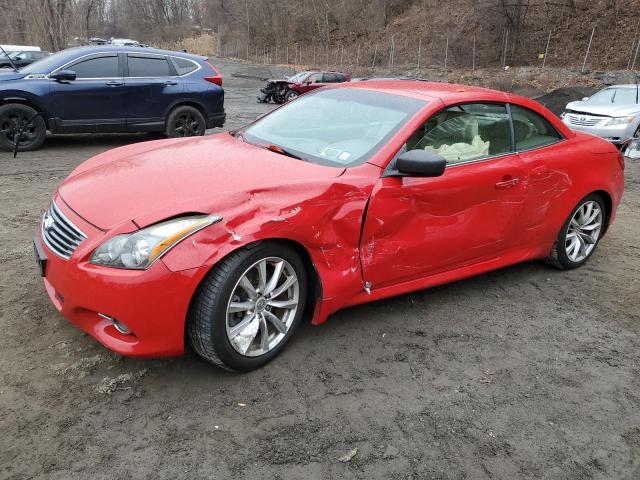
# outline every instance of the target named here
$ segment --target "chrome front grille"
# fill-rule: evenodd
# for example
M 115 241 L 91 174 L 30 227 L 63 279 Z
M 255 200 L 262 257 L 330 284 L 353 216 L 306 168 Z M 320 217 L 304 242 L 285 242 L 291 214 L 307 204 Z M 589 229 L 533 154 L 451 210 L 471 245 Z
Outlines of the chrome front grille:
M 79 245 L 87 236 L 67 218 L 58 208 L 52 200 L 49 208 L 43 217 L 41 228 L 42 236 L 44 242 L 50 250 L 59 256 L 68 260 Z
M 575 114 L 570 114 L 566 114 L 566 115 L 570 123 L 574 125 L 583 126 L 595 126 L 607 119 L 602 117 L 597 117 L 585 115 Z

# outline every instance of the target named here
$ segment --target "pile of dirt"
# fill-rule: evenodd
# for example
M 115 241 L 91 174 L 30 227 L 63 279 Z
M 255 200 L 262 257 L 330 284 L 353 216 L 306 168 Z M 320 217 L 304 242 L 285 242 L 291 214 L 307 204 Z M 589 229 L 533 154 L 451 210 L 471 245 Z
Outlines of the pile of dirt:
M 569 102 L 575 101 L 592 95 L 598 90 L 594 88 L 586 86 L 578 86 L 574 87 L 564 87 L 553 90 L 543 95 L 533 98 L 557 115 L 561 113 Z

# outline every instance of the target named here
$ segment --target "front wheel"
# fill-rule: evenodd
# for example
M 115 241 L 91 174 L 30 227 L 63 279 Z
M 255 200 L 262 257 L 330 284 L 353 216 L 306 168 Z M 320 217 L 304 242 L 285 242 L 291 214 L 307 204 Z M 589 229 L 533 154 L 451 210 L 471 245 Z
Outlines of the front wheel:
M 213 364 L 231 371 L 249 371 L 264 365 L 281 352 L 299 324 L 302 317 L 306 300 L 307 278 L 303 262 L 293 248 L 279 243 L 265 242 L 251 248 L 245 248 L 233 253 L 214 266 L 196 292 L 189 313 L 187 330 L 191 345 L 198 354 Z
M 286 93 L 285 98 L 285 102 L 289 102 L 293 100 L 299 96 L 299 95 L 296 91 L 290 90 Z
M 184 105 L 174 108 L 167 117 L 166 124 L 166 132 L 167 137 L 172 138 L 196 136 L 201 136 L 205 134 L 206 126 L 206 122 L 204 117 L 200 111 L 193 107 Z
M 606 219 L 606 210 L 601 196 L 597 194 L 590 194 L 579 202 L 568 218 L 559 233 L 550 255 L 547 259 L 548 263 L 560 269 L 572 269 L 580 266 L 587 262 L 594 252 L 601 237 Z
M 46 136 L 46 126 L 45 122 L 41 116 L 33 117 L 37 111 L 27 105 L 19 104 L 7 104 L 0 107 L 0 148 L 11 151 L 15 148 L 15 135 L 23 131 L 18 141 L 18 151 L 29 151 L 38 149 L 44 143 Z

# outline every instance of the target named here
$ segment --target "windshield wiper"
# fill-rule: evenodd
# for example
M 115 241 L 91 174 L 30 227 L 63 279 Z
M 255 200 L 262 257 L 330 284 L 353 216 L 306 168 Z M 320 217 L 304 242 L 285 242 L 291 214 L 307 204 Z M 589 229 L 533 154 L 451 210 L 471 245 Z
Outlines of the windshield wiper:
M 278 145 L 274 144 L 270 144 L 262 145 L 253 143 L 247 140 L 242 130 L 237 130 L 228 132 L 234 137 L 246 143 L 266 149 L 270 151 L 296 159 L 307 161 L 303 158 L 290 151 L 283 148 Z
M 19 71 L 18 69 L 9 55 L 4 49 L 1 45 L 0 47 L 0 50 L 4 53 L 12 67 L 14 71 L 14 72 L 19 73 Z
M 281 154 L 295 159 L 302 160 L 303 160 L 301 157 L 277 145 L 273 144 L 267 144 L 262 147 L 273 152 Z

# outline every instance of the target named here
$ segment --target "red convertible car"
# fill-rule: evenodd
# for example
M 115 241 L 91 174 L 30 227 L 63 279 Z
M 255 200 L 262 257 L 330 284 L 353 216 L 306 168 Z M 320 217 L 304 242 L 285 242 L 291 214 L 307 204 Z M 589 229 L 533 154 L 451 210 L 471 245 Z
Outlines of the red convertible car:
M 181 355 L 187 342 L 206 360 L 229 370 L 246 371 L 262 366 L 281 351 L 305 316 L 318 325 L 338 309 L 450 282 L 523 261 L 542 259 L 563 270 L 578 267 L 587 261 L 613 221 L 623 192 L 623 158 L 612 144 L 590 135 L 571 131 L 558 118 L 534 101 L 505 93 L 473 87 L 416 81 L 369 81 L 322 88 L 276 110 L 241 130 L 204 137 L 139 143 L 103 153 L 78 166 L 55 193 L 34 244 L 48 296 L 63 316 L 113 350 L 129 356 Z

